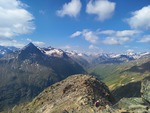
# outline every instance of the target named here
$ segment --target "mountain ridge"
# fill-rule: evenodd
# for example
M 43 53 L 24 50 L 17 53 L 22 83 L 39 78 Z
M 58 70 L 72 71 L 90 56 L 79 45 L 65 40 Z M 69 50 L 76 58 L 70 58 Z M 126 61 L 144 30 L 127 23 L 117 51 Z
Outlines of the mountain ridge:
M 37 47 L 30 43 L 30 44 L 26 46 L 22 49 L 6 57 L 6 56 L 0 59 L 0 79 L 3 80 L 0 84 L 0 94 L 1 92 L 0 99 L 0 111 L 4 109 L 7 109 L 7 107 L 11 107 L 16 104 L 20 102 L 31 100 L 34 97 L 44 89 L 52 84 L 61 80 L 64 79 L 70 75 L 74 74 L 85 73 L 85 70 L 77 63 L 70 58 L 68 57 L 56 57 L 48 56 L 41 52 Z
M 22 113 L 30 112 L 31 113 L 35 112 L 50 113 L 61 113 L 65 111 L 68 113 L 72 112 L 89 113 L 93 113 L 93 110 L 102 109 L 104 109 L 106 105 L 111 105 L 114 101 L 114 99 L 110 93 L 106 85 L 100 81 L 95 78 L 94 76 L 84 75 L 78 74 L 80 75 L 73 75 L 69 77 L 64 80 L 57 83 L 51 86 L 46 89 L 35 98 L 32 102 L 28 104 L 24 107 L 24 106 L 20 109 Z M 17 107 L 12 110 L 13 113 L 17 112 L 21 112 L 19 111 L 17 111 Z M 96 101 L 97 103 L 98 105 L 95 105 Z M 99 101 L 101 103 L 99 104 L 98 103 Z
M 69 57 L 73 59 L 73 60 L 86 67 L 87 66 L 91 65 L 89 64 L 96 65 L 99 63 L 122 63 L 127 62 L 129 61 L 138 59 L 146 55 L 150 54 L 150 52 L 136 53 L 128 53 L 120 54 L 108 53 L 110 54 L 106 53 L 103 53 L 94 55 L 94 54 L 89 55 L 84 53 L 80 53 L 72 51 L 64 50 L 51 47 L 47 47 L 46 49 L 46 47 L 42 48 L 38 47 L 37 49 L 38 49 L 44 54 L 48 56 L 59 57 Z M 7 53 L 1 52 L 0 55 L 1 53 L 1 57 L 7 54 L 12 52 L 7 52 Z M 22 49 L 20 50 L 22 50 L 28 46 L 30 45 L 34 46 L 34 45 L 32 42 L 30 43 Z M 0 50 L 1 51 L 2 51 L 1 47 Z M 2 56 L 2 53 L 4 54 Z M 5 48 L 7 48 L 6 46 Z

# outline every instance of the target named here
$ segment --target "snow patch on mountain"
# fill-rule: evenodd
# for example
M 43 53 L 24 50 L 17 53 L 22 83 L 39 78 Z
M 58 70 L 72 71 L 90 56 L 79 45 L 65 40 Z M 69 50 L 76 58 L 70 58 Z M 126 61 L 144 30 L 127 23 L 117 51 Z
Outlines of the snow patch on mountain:
M 44 48 L 42 49 L 45 54 L 49 56 L 59 57 L 63 57 L 65 53 L 63 50 L 50 47 L 46 48 Z

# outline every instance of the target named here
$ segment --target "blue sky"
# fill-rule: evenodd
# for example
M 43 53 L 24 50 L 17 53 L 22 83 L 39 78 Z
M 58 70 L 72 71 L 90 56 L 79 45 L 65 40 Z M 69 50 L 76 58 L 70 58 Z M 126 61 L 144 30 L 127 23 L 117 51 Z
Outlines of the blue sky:
M 95 53 L 108 52 L 118 53 L 127 51 L 132 52 L 139 52 L 150 51 L 150 0 L 42 0 L 0 0 L 0 45 L 7 46 L 12 46 L 21 47 L 25 45 L 30 42 L 33 42 L 35 45 L 43 47 L 46 46 L 52 46 L 58 48 L 78 51 L 81 52 Z

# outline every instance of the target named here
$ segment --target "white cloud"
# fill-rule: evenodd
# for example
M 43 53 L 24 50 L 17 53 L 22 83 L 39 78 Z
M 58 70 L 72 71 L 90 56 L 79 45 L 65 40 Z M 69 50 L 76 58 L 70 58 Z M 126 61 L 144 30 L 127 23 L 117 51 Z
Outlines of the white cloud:
M 94 45 L 90 45 L 89 48 L 89 49 L 94 50 L 99 50 L 99 47 L 98 47 Z
M 31 42 L 33 41 L 29 38 L 25 39 L 30 42 Z
M 96 34 L 97 33 L 95 33 L 92 31 L 87 30 L 83 30 L 82 35 L 84 36 L 85 40 L 86 40 L 91 43 L 97 43 L 97 42 L 99 38 Z
M 24 44 L 15 40 L 0 40 L 0 45 L 3 46 L 13 46 L 19 48 L 21 48 L 25 46 Z
M 43 42 L 37 41 L 33 41 L 33 45 L 34 44 L 38 46 L 42 46 L 46 44 Z
M 129 42 L 130 40 L 130 38 L 128 37 L 107 37 L 104 41 L 103 39 L 103 43 L 106 44 L 111 45 L 115 45 L 124 44 L 125 42 Z
M 138 30 L 124 30 L 120 31 L 110 30 L 101 30 L 103 31 L 98 31 L 98 34 L 110 35 L 110 36 L 114 35 L 115 36 L 120 37 L 133 36 L 138 34 L 142 32 Z
M 72 38 L 80 36 L 83 36 L 84 38 L 84 39 L 93 44 L 99 43 L 99 42 L 110 45 L 115 45 L 122 44 L 126 43 L 130 41 L 136 40 L 136 36 L 140 36 L 138 35 L 142 33 L 142 32 L 138 30 L 119 30 L 121 31 L 117 30 L 119 31 L 115 30 L 117 31 L 113 30 L 99 30 L 99 29 L 95 31 L 87 30 L 89 29 L 85 29 L 81 31 L 78 31 L 74 33 L 70 36 Z
M 94 44 L 98 42 L 99 38 L 96 33 L 96 32 L 91 31 L 87 29 L 82 30 L 84 31 L 78 31 L 72 34 L 70 37 L 73 38 L 77 37 L 81 35 L 83 36 L 85 40 L 89 42 Z
M 130 41 L 134 39 L 133 36 L 134 38 L 136 34 L 137 35 L 141 33 L 141 31 L 137 30 L 124 30 L 120 31 L 110 30 L 104 30 L 100 31 L 97 33 L 101 35 L 102 34 L 106 35 L 106 37 L 103 41 L 104 44 L 115 45 L 119 44 L 123 44 Z
M 150 5 L 148 6 L 146 6 L 141 9 L 134 12 L 132 12 L 132 17 L 128 19 L 127 20 L 128 24 L 132 27 L 130 28 L 139 29 L 146 29 L 146 30 L 150 29 Z
M 0 38 L 11 38 L 11 37 L 23 34 L 31 33 L 35 28 L 33 24 L 33 19 L 34 19 L 33 15 L 26 10 L 25 7 L 27 7 L 27 6 L 18 0 L 0 0 Z
M 140 38 L 139 42 L 148 43 L 150 43 L 150 35 L 145 35 L 141 40 Z
M 27 41 L 31 42 L 36 45 L 38 46 L 42 46 L 45 45 L 45 42 L 37 41 L 33 41 L 32 39 L 28 38 L 27 37 Z
M 76 17 L 80 12 L 82 5 L 80 0 L 71 0 L 71 2 L 67 3 L 64 4 L 61 10 L 59 10 L 56 12 L 58 16 L 62 17 L 66 15 L 67 15 L 71 17 Z
M 99 34 L 110 35 L 115 34 L 117 32 L 113 30 L 102 30 L 104 31 L 99 31 Z
M 140 33 L 140 31 L 134 30 L 125 30 L 121 31 L 117 31 L 116 33 L 116 36 L 122 37 L 127 36 L 132 36 Z
M 116 38 L 112 37 L 108 37 L 102 42 L 105 44 L 111 45 L 115 45 L 119 44 L 119 40 Z
M 72 38 L 82 35 L 81 34 L 83 33 L 79 31 L 77 31 L 70 36 Z
M 111 18 L 114 12 L 115 8 L 115 6 L 116 4 L 113 2 L 111 2 L 107 0 L 98 0 L 94 1 L 90 0 L 88 4 L 87 3 L 86 12 L 89 14 L 93 14 L 97 15 L 98 20 L 103 21 L 110 18 L 110 16 Z

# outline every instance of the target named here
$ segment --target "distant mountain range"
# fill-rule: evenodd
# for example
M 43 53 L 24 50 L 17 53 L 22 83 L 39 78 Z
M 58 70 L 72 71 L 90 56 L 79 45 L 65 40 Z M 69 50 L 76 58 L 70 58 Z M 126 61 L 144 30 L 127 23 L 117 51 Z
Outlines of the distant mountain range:
M 15 52 L 17 49 L 18 51 L 18 49 L 14 47 L 10 47 L 0 46 L 0 58 L 7 54 L 9 54 Z
M 42 53 L 48 56 L 61 58 L 64 57 L 69 57 L 73 59 L 73 60 L 77 62 L 81 65 L 87 67 L 85 66 L 94 65 L 100 64 L 113 63 L 120 63 L 127 62 L 129 61 L 138 59 L 146 55 L 150 54 L 150 52 L 136 53 L 130 52 L 123 54 L 116 54 L 112 53 L 106 54 L 108 53 L 94 54 L 93 55 L 91 54 L 79 53 L 72 51 L 64 50 L 51 47 L 43 48 L 37 47 L 41 53 Z M 6 55 L 7 54 L 9 54 L 15 52 L 17 49 L 18 51 L 20 50 L 14 47 L 8 47 L 0 46 L 0 57 L 2 57 Z M 31 44 L 33 45 L 31 42 L 28 46 Z

